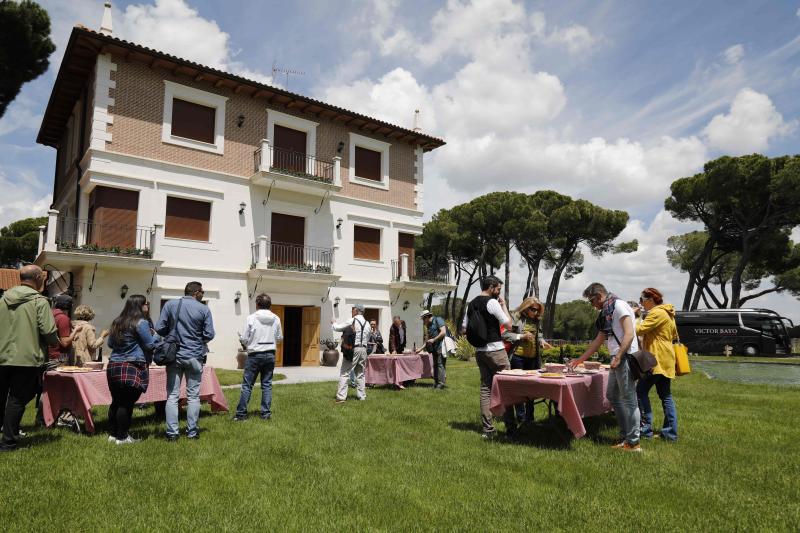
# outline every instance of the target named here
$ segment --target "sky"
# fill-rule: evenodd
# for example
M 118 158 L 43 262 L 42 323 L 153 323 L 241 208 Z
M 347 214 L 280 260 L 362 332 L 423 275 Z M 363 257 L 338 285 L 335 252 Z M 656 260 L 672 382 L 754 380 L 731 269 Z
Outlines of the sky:
M 425 217 L 490 191 L 551 189 L 631 214 L 620 240 L 639 239 L 637 253 L 587 258 L 583 273 L 560 284 L 559 301 L 577 300 L 588 283 L 599 280 L 624 299 L 635 299 L 644 287 L 658 287 L 670 302 L 681 304 L 687 278 L 666 261 L 666 239 L 700 227 L 674 220 L 662 207 L 672 181 L 701 171 L 704 162 L 720 156 L 759 152 L 771 156 L 799 153 L 800 127 L 800 1 L 577 1 L 451 0 L 447 1 L 353 0 L 244 1 L 142 0 L 113 3 L 113 35 L 411 128 L 416 108 L 424 132 L 443 138 L 448 145 L 428 154 L 425 161 Z M 98 30 L 102 14 L 102 0 L 40 1 L 50 14 L 56 51 L 46 74 L 25 85 L 0 122 L 0 190 L 12 192 L 0 197 L 0 226 L 23 217 L 43 215 L 51 201 L 55 150 L 34 143 L 72 25 L 79 23 Z M 771 295 L 752 301 L 753 306 L 773 308 L 800 323 L 800 305 L 790 295 Z M 512 259 L 511 305 L 522 295 L 525 273 Z M 273 67 L 303 71 L 302 75 L 272 77 Z M 550 272 L 544 271 L 542 289 L 545 295 Z

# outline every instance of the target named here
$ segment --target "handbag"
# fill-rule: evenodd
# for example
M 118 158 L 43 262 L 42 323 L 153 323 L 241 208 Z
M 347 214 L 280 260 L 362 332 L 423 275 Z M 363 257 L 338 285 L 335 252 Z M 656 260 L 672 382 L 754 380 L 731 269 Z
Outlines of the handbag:
M 681 343 L 679 335 L 677 335 L 677 326 L 675 323 L 676 331 L 676 338 L 673 342 L 673 348 L 675 355 L 675 370 L 676 376 L 682 376 L 691 373 L 691 368 L 688 356 L 688 350 L 686 346 Z
M 155 348 L 153 354 L 153 362 L 159 366 L 167 366 L 174 363 L 177 357 L 177 353 L 180 346 L 179 338 L 177 334 L 177 321 L 182 305 L 183 298 L 180 298 L 178 308 L 172 320 L 172 326 L 170 331 L 164 339 L 162 343 Z
M 449 355 L 455 353 L 456 349 L 456 344 L 454 339 L 450 335 L 446 335 L 443 340 L 441 348 L 443 357 L 445 358 Z
M 652 370 L 658 363 L 654 355 L 648 351 L 640 349 L 636 352 L 627 354 L 626 353 L 632 378 L 636 381 L 652 374 Z M 612 334 L 621 347 L 621 343 L 612 329 Z

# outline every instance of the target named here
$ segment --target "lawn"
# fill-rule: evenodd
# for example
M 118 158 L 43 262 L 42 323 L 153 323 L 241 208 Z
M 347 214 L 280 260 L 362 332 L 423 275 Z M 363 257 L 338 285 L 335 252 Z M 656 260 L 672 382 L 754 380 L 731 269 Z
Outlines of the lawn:
M 452 363 L 447 391 L 435 391 L 427 384 L 400 392 L 383 389 L 368 390 L 368 401 L 333 405 L 334 383 L 287 385 L 274 388 L 274 419 L 267 423 L 254 416 L 244 423 L 232 423 L 229 416 L 213 415 L 204 407 L 201 440 L 167 443 L 159 437 L 163 429 L 148 410 L 137 415 L 133 434 L 146 440 L 122 448 L 106 443 L 104 415 L 97 418 L 100 434 L 92 438 L 60 430 L 31 430 L 32 413 L 25 414 L 30 446 L 0 457 L 0 475 L 4 485 L 0 516 L 3 531 L 287 530 L 447 530 L 504 531 L 578 529 L 594 531 L 644 530 L 744 530 L 795 531 L 800 520 L 800 444 L 797 414 L 800 410 L 800 389 L 713 382 L 699 373 L 677 379 L 674 387 L 679 413 L 681 440 L 676 444 L 648 440 L 641 455 L 624 453 L 607 446 L 616 431 L 612 416 L 589 419 L 587 439 L 563 441 L 552 427 L 535 425 L 521 444 L 481 441 L 478 431 L 478 375 L 473 363 Z M 230 405 L 238 399 L 238 389 L 225 390 Z M 256 413 L 260 390 L 255 391 L 250 410 Z
M 219 381 L 221 386 L 232 385 L 239 385 L 242 383 L 243 375 L 243 371 L 239 370 L 223 369 L 215 368 L 215 372 Z M 275 373 L 273 376 L 273 382 L 280 381 L 286 379 L 286 375 Z M 260 384 L 260 375 L 256 382 Z

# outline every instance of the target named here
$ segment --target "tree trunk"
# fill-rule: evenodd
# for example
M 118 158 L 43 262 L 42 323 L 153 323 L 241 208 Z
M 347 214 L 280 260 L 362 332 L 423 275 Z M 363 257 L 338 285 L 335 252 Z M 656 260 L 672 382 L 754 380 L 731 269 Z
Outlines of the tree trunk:
M 545 304 L 545 313 L 542 326 L 543 330 L 543 335 L 547 338 L 551 338 L 553 330 L 556 298 L 562 273 L 568 261 L 560 261 L 555 267 L 551 280 Z
M 450 318 L 450 303 L 452 291 L 448 291 L 446 295 L 445 302 L 443 306 L 443 310 L 444 318 L 446 319 Z
M 510 255 L 511 251 L 511 244 L 509 240 L 506 244 L 505 249 L 506 254 L 505 261 L 505 271 L 504 294 L 504 298 L 508 306 L 510 306 L 509 300 L 510 282 L 510 263 L 511 259 Z
M 742 248 L 740 256 L 740 260 L 735 269 L 731 279 L 731 301 L 730 308 L 740 308 L 740 302 L 742 279 L 743 273 L 751 257 L 751 246 L 749 235 L 744 237 L 742 244 Z
M 426 309 L 430 310 L 431 306 L 432 306 L 432 302 L 434 294 L 434 292 L 430 292 L 428 295 Z
M 698 257 L 689 272 L 689 281 L 686 288 L 682 310 L 688 310 L 693 308 L 689 306 L 693 296 L 693 292 L 696 288 L 697 283 L 700 276 L 701 269 L 703 268 L 716 243 L 716 238 L 709 235 L 702 252 Z M 695 294 L 694 302 L 699 301 L 699 296 Z M 693 307 L 696 308 L 696 302 Z
M 531 287 L 532 281 L 533 271 L 531 263 L 527 263 L 528 268 L 528 272 L 526 280 L 525 291 L 523 296 L 523 300 L 531 295 L 532 289 L 532 285 Z
M 537 260 L 534 264 L 533 287 L 533 295 L 538 299 L 540 299 L 539 278 L 539 272 L 540 264 L 541 260 Z
M 479 265 L 476 264 L 475 268 L 473 270 L 470 274 L 469 278 L 462 297 L 461 304 L 458 315 L 456 317 L 456 327 L 459 328 L 463 320 L 466 308 L 468 295 L 470 291 L 471 287 L 474 282 L 474 277 Z

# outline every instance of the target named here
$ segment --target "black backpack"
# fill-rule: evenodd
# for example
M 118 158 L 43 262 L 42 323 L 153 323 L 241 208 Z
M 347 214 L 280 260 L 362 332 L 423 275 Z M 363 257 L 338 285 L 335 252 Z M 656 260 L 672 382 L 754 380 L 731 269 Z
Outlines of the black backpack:
M 341 342 L 342 353 L 343 357 L 349 360 L 352 360 L 354 352 L 356 333 L 352 325 L 347 325 L 343 331 Z M 364 325 L 359 321 L 362 327 L 362 345 L 363 343 L 363 329 Z
M 473 347 L 485 347 L 488 343 L 488 328 L 482 313 L 474 299 L 469 305 L 467 311 L 468 321 L 466 331 L 467 340 Z

